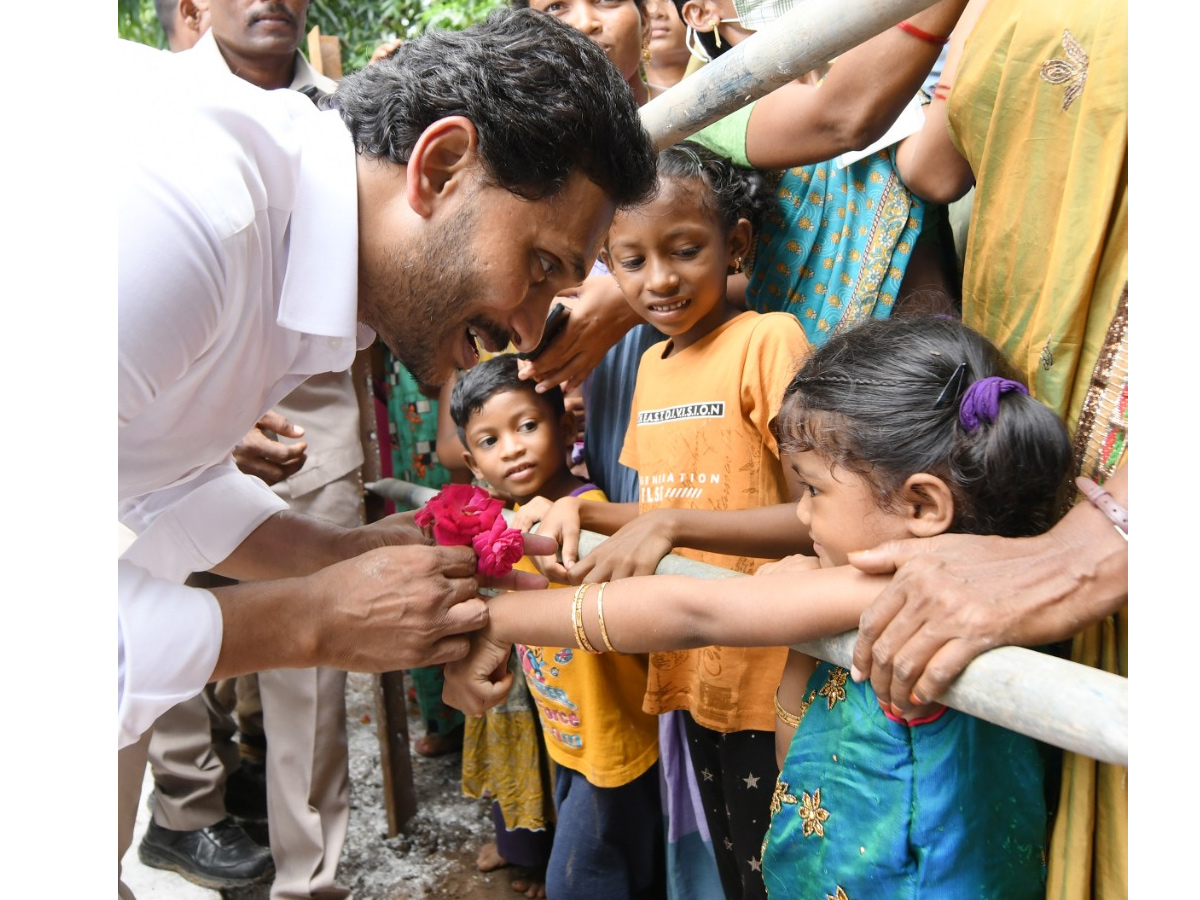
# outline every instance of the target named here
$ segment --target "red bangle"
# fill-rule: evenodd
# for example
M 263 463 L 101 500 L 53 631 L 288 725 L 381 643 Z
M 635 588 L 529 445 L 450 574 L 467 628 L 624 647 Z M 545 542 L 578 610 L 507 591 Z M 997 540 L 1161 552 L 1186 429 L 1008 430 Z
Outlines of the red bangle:
M 947 100 L 952 86 L 939 82 L 933 87 L 932 97 L 936 99 Z
M 897 28 L 921 40 L 933 45 L 941 46 L 948 43 L 950 37 L 943 37 L 932 34 L 921 29 L 907 20 L 904 20 L 897 24 Z

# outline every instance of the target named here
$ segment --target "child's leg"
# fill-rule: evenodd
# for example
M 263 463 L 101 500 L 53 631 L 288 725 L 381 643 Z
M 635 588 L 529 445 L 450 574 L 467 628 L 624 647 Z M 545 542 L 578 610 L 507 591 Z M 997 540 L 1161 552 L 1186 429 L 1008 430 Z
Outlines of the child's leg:
M 656 764 L 629 784 L 614 788 L 599 788 L 592 785 L 579 773 L 562 767 L 555 768 L 555 797 L 558 817 L 546 880 L 547 898 L 553 900 L 653 900 L 662 870 L 662 839 L 658 768 Z
M 770 803 L 778 773 L 776 764 L 773 733 L 766 731 L 742 731 L 725 734 L 700 726 L 685 711 L 684 720 L 689 750 L 695 770 L 726 900 L 765 900 L 766 894 L 761 872 L 761 848 L 770 820 Z

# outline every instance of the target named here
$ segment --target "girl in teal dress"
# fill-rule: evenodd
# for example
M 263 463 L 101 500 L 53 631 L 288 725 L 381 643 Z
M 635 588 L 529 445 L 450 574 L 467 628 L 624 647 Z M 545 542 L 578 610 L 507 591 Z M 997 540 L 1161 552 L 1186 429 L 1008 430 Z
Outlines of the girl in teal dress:
M 784 752 L 761 862 L 769 897 L 859 898 L 1041 898 L 1044 894 L 1044 850 L 1047 823 L 1041 751 L 1034 740 L 932 702 L 904 718 L 881 706 L 868 682 L 854 683 L 846 670 L 792 651 L 777 697 L 777 752 Z M 1065 427 L 1048 408 L 1032 398 L 993 345 L 954 321 L 932 317 L 867 324 L 829 341 L 793 379 L 779 418 L 780 449 L 788 453 L 802 493 L 797 515 L 808 525 L 821 568 L 845 565 L 848 553 L 895 539 L 958 532 L 1027 537 L 1048 530 L 1061 510 L 1072 455 Z

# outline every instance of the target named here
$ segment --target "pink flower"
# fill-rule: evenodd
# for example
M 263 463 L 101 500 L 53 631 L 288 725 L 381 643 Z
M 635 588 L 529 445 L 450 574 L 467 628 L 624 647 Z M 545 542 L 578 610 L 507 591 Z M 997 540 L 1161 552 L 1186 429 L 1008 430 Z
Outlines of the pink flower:
M 523 534 L 518 530 L 507 526 L 504 519 L 499 517 L 488 531 L 477 534 L 472 540 L 472 544 L 478 556 L 477 573 L 487 576 L 501 576 L 509 573 L 514 565 L 524 554 Z
M 432 526 L 434 537 L 440 546 L 468 546 L 477 534 L 489 530 L 498 519 L 503 522 L 501 515 L 503 503 L 492 497 L 485 491 L 471 485 L 454 484 L 445 486 L 441 492 L 430 499 L 416 515 L 414 522 L 423 529 Z
M 414 521 L 421 528 L 431 528 L 436 542 L 443 546 L 473 546 L 478 556 L 477 573 L 487 576 L 504 575 L 511 571 L 513 564 L 524 555 L 523 536 L 520 531 L 508 527 L 502 515 L 503 503 L 483 490 L 470 485 L 454 484 L 446 486 L 417 512 Z

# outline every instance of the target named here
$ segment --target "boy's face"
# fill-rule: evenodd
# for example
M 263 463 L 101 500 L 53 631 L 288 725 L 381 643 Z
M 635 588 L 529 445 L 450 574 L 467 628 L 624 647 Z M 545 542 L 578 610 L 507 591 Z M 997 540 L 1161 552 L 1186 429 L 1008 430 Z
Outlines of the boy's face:
M 544 488 L 570 475 L 567 452 L 574 439 L 573 415 L 568 412 L 559 420 L 554 419 L 550 404 L 530 390 L 507 390 L 491 396 L 477 413 L 472 414 L 465 429 L 465 460 L 475 476 L 484 480 L 495 490 L 521 503 L 542 492 Z

